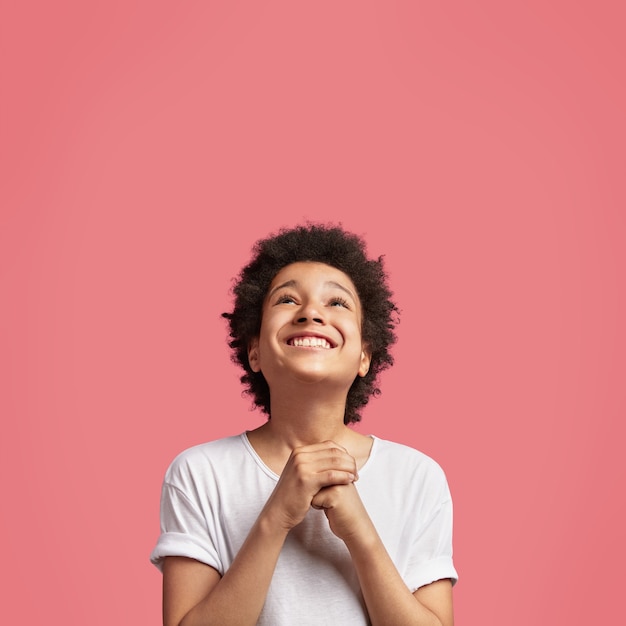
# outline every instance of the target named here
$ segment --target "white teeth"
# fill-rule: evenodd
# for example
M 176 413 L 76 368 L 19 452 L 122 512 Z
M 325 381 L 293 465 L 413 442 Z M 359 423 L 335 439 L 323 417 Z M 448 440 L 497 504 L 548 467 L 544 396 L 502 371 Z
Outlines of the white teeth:
M 327 340 L 322 338 L 316 337 L 302 337 L 293 339 L 289 342 L 292 346 L 299 347 L 311 347 L 329 349 L 332 347 Z

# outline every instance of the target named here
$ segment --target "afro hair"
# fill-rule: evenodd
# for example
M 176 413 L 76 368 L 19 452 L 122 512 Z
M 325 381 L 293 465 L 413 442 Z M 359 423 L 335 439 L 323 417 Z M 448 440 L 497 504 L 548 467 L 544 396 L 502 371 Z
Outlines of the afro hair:
M 361 237 L 345 231 L 340 225 L 308 224 L 289 229 L 282 229 L 278 233 L 257 241 L 253 248 L 252 259 L 241 271 L 233 287 L 234 303 L 232 312 L 222 313 L 229 323 L 229 345 L 232 350 L 232 361 L 244 369 L 241 380 L 245 388 L 244 392 L 252 397 L 254 404 L 270 417 L 270 389 L 262 373 L 252 371 L 248 359 L 249 343 L 260 334 L 263 304 L 272 280 L 281 269 L 293 263 L 307 261 L 323 263 L 336 268 L 348 275 L 356 288 L 363 312 L 362 337 L 371 350 L 371 361 L 368 373 L 363 377 L 357 376 L 351 386 L 347 395 L 344 423 L 357 422 L 361 420 L 360 409 L 367 404 L 371 396 L 380 394 L 378 383 L 379 373 L 393 364 L 393 358 L 389 350 L 396 340 L 394 330 L 398 320 L 399 311 L 392 299 L 381 257 L 375 260 L 367 259 L 365 243 Z

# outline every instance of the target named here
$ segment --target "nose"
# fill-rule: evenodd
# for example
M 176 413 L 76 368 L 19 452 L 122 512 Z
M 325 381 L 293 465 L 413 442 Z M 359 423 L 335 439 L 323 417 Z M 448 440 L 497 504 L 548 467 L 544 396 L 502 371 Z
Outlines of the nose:
M 325 322 L 324 317 L 319 308 L 313 302 L 305 302 L 300 308 L 295 317 L 294 323 L 303 324 L 309 321 L 319 324 L 324 324 Z

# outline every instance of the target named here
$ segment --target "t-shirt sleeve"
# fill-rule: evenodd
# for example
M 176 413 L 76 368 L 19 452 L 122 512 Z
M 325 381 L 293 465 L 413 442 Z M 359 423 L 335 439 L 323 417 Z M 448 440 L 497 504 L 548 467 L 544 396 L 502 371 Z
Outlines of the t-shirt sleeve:
M 409 577 L 406 581 L 412 592 L 420 587 L 435 581 L 449 578 L 454 585 L 457 581 L 458 576 L 453 563 L 452 554 L 452 504 L 446 484 L 445 489 L 448 496 L 433 512 L 417 532 L 413 541 L 409 569 Z
M 212 567 L 223 575 L 223 567 L 209 533 L 206 520 L 199 508 L 180 488 L 167 482 L 163 483 L 161 498 L 161 532 L 156 545 L 150 556 L 151 562 L 162 571 L 163 559 L 168 556 L 181 556 L 195 559 Z

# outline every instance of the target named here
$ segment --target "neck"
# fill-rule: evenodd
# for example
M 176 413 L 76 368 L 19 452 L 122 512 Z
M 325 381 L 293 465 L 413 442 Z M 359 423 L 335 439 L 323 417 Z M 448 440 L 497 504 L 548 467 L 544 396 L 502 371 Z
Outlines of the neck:
M 328 441 L 332 441 L 346 449 L 356 459 L 359 468 L 367 460 L 372 444 L 372 439 L 358 433 L 343 423 L 345 408 L 345 394 L 340 396 L 334 402 L 328 399 L 322 400 L 315 394 L 291 394 L 289 398 L 279 395 L 280 401 L 276 396 L 272 396 L 271 417 L 264 425 L 248 433 L 248 439 L 264 462 L 276 473 L 280 474 L 292 451 L 296 448 Z
M 267 429 L 277 441 L 287 445 L 291 449 L 300 446 L 313 444 L 328 440 L 337 441 L 344 438 L 347 427 L 344 423 L 345 399 L 338 401 L 316 401 L 312 402 L 308 399 L 292 399 L 279 402 L 273 401 L 271 407 L 271 418 L 266 426 Z

